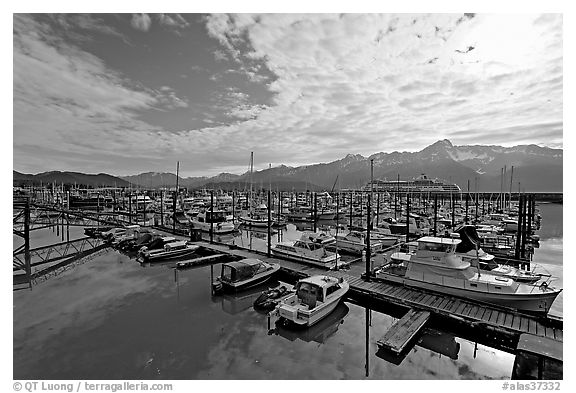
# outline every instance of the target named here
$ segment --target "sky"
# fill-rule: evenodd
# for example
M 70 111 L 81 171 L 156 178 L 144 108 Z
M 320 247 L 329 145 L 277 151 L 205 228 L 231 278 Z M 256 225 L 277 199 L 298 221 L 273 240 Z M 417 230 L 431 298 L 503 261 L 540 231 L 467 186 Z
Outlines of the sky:
M 52 14 L 13 14 L 13 170 L 29 173 L 59 170 L 126 175 L 147 172 L 174 172 L 178 160 L 182 176 L 216 175 L 221 172 L 245 173 L 253 151 L 256 170 L 281 165 L 297 166 L 338 160 L 350 153 L 367 156 L 376 152 L 418 151 L 440 139 L 448 139 L 455 145 L 503 145 L 534 144 L 556 148 L 563 148 L 563 14 L 283 14 Z

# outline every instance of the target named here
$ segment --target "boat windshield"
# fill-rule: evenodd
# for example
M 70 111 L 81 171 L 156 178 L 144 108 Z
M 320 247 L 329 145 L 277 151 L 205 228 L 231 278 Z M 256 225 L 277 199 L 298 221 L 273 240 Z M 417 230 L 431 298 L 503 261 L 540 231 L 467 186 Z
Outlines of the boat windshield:
M 233 270 L 231 266 L 223 265 L 222 268 L 222 278 L 227 281 L 233 281 Z
M 302 300 L 306 305 L 312 299 L 319 301 L 323 301 L 323 294 L 321 288 L 313 284 L 306 282 L 302 282 L 298 284 L 297 294 L 298 298 Z
M 448 253 L 452 251 L 453 245 L 449 244 L 436 243 L 430 242 L 419 242 L 418 246 L 418 250 L 423 251 L 444 252 Z
M 225 222 L 226 220 L 226 216 L 225 212 L 213 212 L 207 211 L 206 214 L 206 222 L 212 222 L 216 223 L 221 222 Z

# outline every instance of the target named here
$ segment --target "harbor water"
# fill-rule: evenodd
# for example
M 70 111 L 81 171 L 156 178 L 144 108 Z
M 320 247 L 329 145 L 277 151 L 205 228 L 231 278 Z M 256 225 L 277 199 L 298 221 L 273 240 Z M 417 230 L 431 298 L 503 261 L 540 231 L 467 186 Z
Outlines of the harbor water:
M 254 310 L 252 305 L 262 288 L 234 295 L 212 296 L 211 279 L 220 272 L 220 264 L 176 271 L 170 264 L 142 265 L 115 250 L 111 250 L 26 290 L 13 292 L 14 379 L 372 379 L 509 379 L 512 373 L 514 354 L 486 346 L 442 329 L 428 329 L 404 358 L 397 361 L 381 357 L 376 342 L 398 318 L 351 302 L 344 302 L 325 320 L 308 330 L 291 329 L 269 322 L 267 316 Z M 563 255 L 562 204 L 541 204 L 539 208 L 543 217 L 539 248 L 535 248 L 534 263 L 557 278 L 553 286 L 563 287 L 562 260 Z M 266 244 L 266 233 L 253 235 L 246 232 L 231 240 L 240 246 L 258 248 Z M 32 248 L 59 240 L 51 228 L 33 232 Z M 297 238 L 300 232 L 296 226 L 290 224 L 279 237 L 284 240 Z M 551 308 L 551 314 L 562 316 L 562 294 Z M 82 236 L 81 228 L 75 228 L 69 238 Z

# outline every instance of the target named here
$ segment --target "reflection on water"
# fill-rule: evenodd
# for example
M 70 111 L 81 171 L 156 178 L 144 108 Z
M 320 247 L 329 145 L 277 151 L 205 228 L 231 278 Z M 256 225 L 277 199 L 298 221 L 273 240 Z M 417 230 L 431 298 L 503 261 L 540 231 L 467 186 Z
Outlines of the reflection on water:
M 340 325 L 344 323 L 344 319 L 349 312 L 349 308 L 345 303 L 341 303 L 335 308 L 333 312 L 323 319 L 309 328 L 305 328 L 283 323 L 283 320 L 277 320 L 275 324 L 275 328 L 268 332 L 270 334 L 274 334 L 292 341 L 299 339 L 306 342 L 314 341 L 320 344 L 324 344 L 327 340 L 330 337 L 336 333 Z
M 176 272 L 168 266 L 150 266 L 144 269 L 124 255 L 113 251 L 35 287 L 32 291 L 14 292 L 14 379 L 120 379 L 360 379 L 366 377 L 365 364 L 369 362 L 369 378 L 377 379 L 464 378 L 508 378 L 513 359 L 507 354 L 496 350 L 474 358 L 461 355 L 465 348 L 474 348 L 472 343 L 456 338 L 462 347 L 457 361 L 425 340 L 411 350 L 399 366 L 378 358 L 376 340 L 396 321 L 393 317 L 373 311 L 368 352 L 366 348 L 365 308 L 354 304 L 344 303 L 325 320 L 307 331 L 296 331 L 277 325 L 270 335 L 266 316 L 255 311 L 252 305 L 259 291 L 212 297 L 210 285 L 211 268 L 207 266 Z

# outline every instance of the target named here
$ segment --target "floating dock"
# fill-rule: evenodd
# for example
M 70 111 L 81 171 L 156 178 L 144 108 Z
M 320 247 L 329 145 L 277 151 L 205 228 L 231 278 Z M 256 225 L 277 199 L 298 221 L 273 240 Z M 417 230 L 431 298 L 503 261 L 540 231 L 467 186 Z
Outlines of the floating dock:
M 422 311 L 414 309 L 410 309 L 407 313 L 390 328 L 382 338 L 377 341 L 378 345 L 392 351 L 397 354 L 401 353 L 405 349 L 407 345 L 420 331 L 424 326 L 430 317 L 431 313 L 428 311 Z

